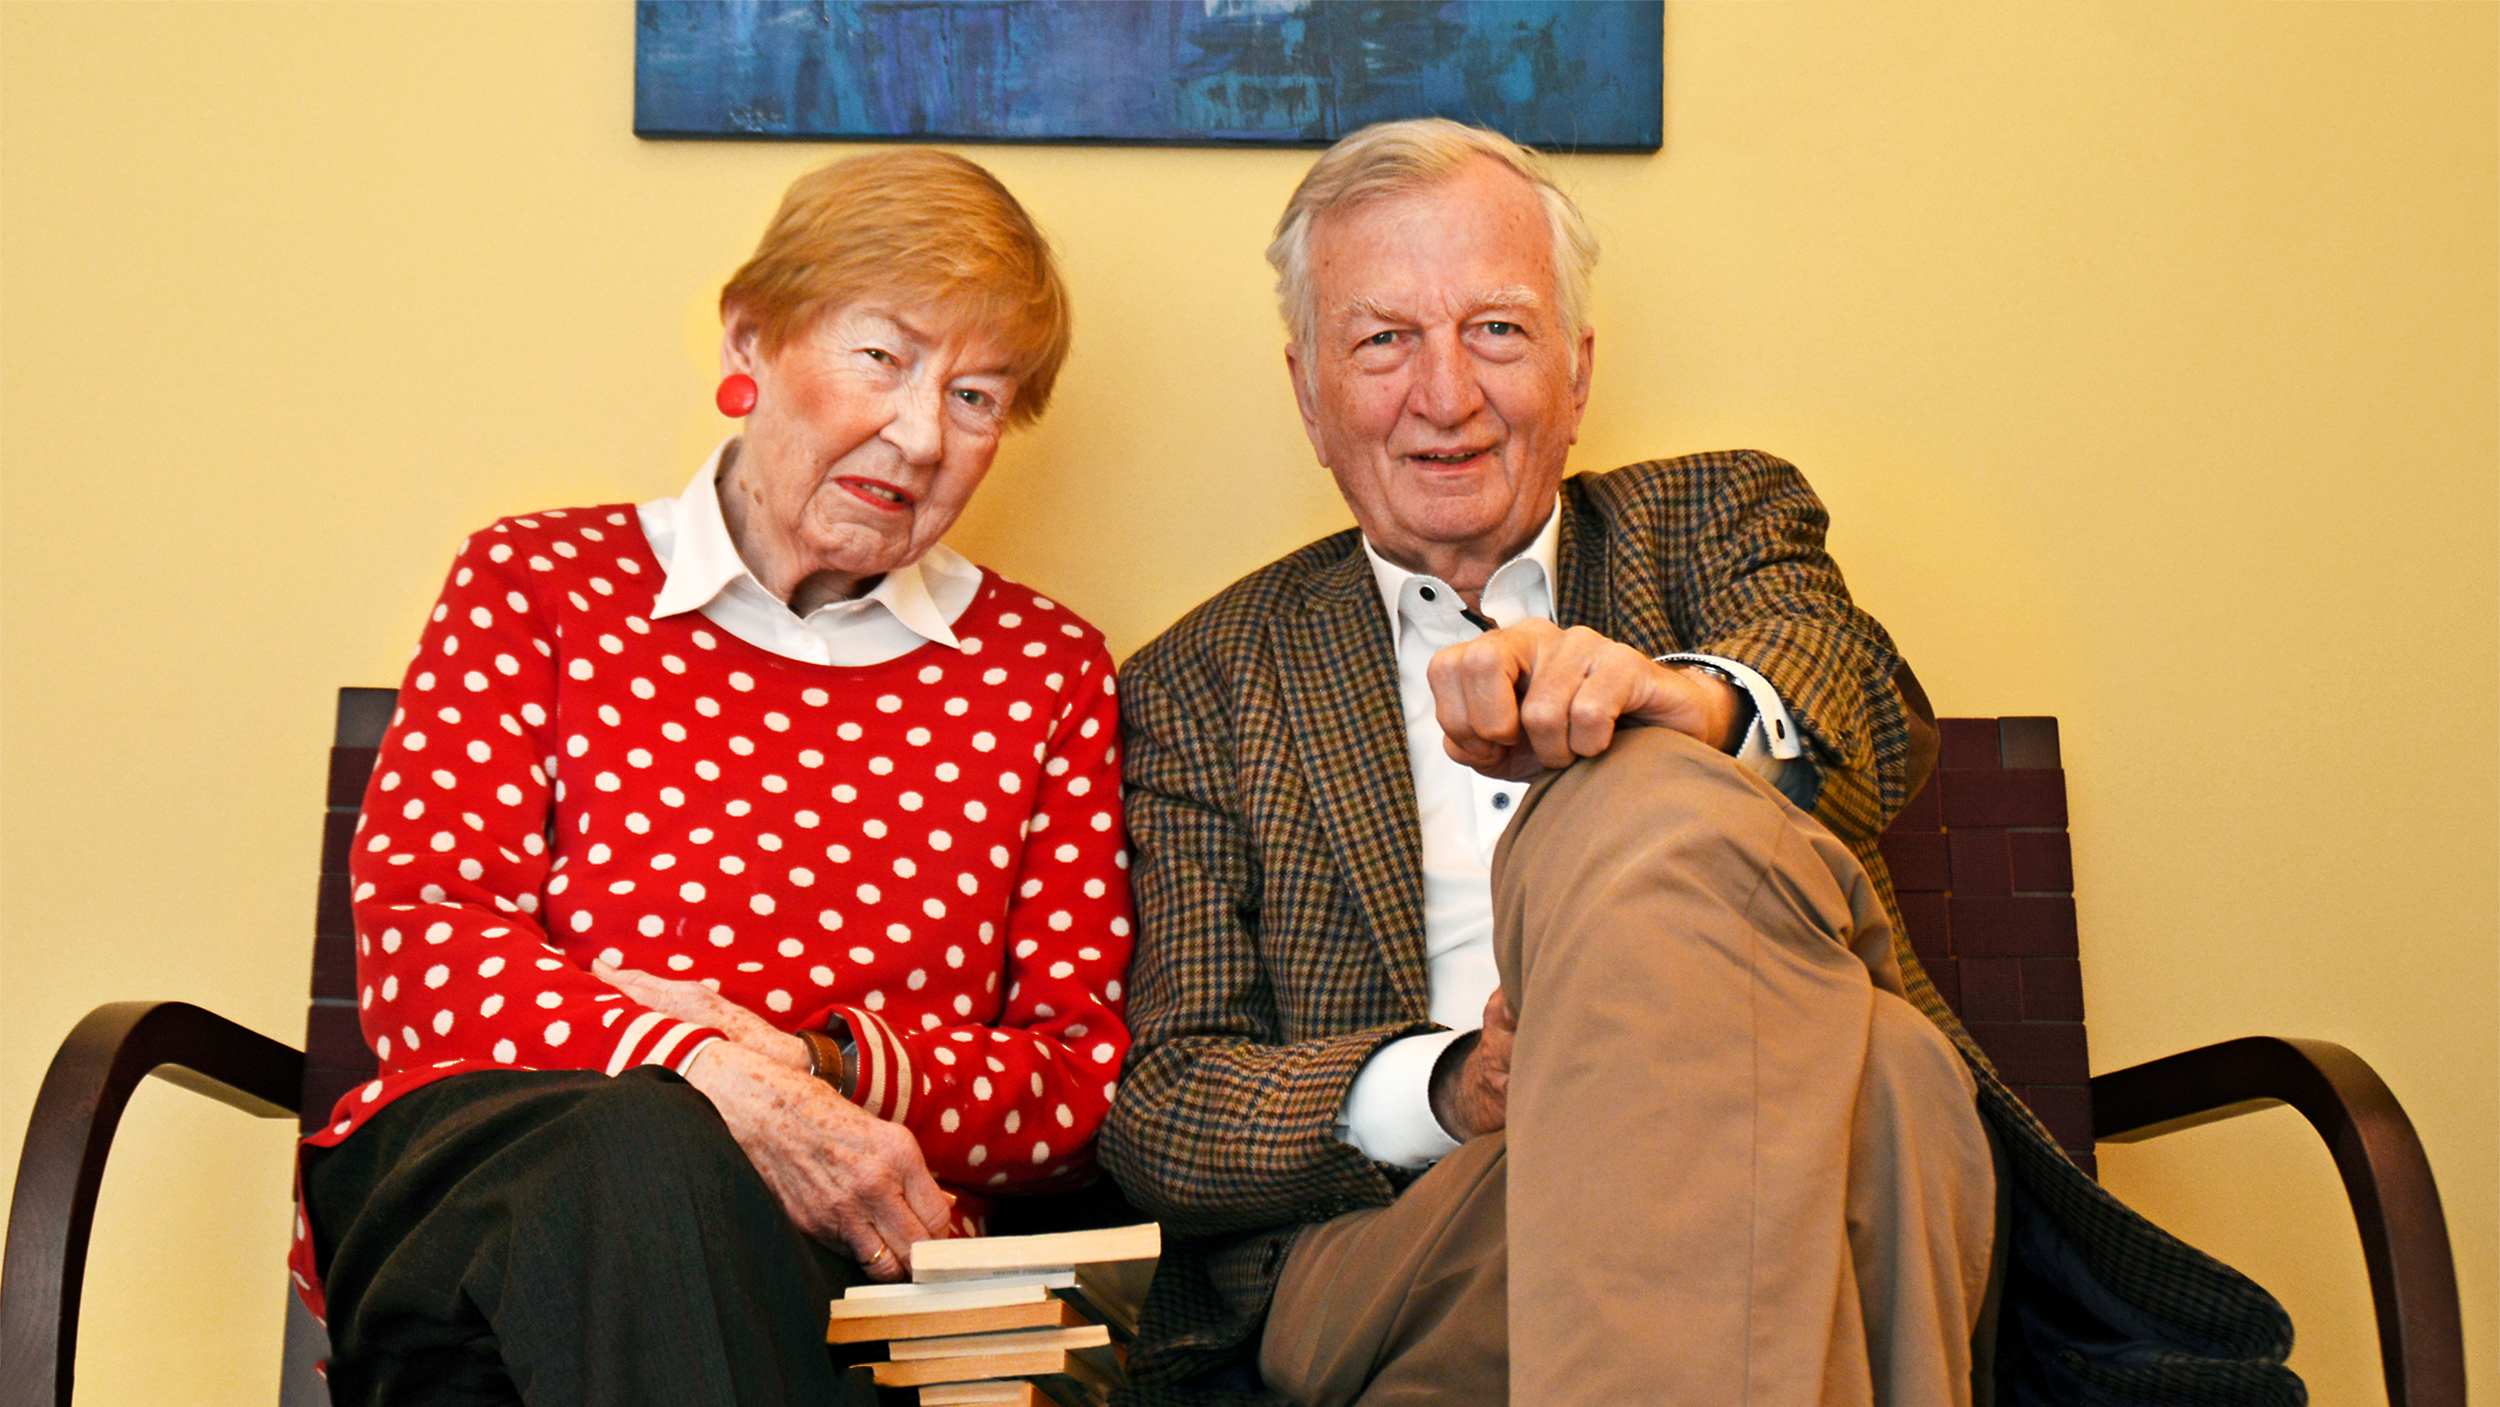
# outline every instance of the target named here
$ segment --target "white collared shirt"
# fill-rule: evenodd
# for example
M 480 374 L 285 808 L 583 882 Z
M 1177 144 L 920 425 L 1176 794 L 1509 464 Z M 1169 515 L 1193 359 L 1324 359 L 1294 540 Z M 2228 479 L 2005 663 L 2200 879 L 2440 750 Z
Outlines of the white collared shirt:
M 981 570 L 941 543 L 933 546 L 916 562 L 887 571 L 874 588 L 858 597 L 822 605 L 801 618 L 754 577 L 729 534 L 718 496 L 717 474 L 739 440 L 733 436 L 716 448 L 681 495 L 639 505 L 638 520 L 666 577 L 651 614 L 654 620 L 695 610 L 737 638 L 784 657 L 816 664 L 855 667 L 884 663 L 930 642 L 960 649 L 951 627 L 978 594 Z
M 1403 1167 L 1426 1166 L 1458 1148 L 1430 1110 L 1429 1083 L 1435 1062 L 1450 1043 L 1482 1024 L 1483 1008 L 1500 981 L 1494 957 L 1490 864 L 1496 845 L 1530 785 L 1493 780 L 1447 756 L 1426 672 L 1434 654 L 1480 633 L 1462 614 L 1463 598 L 1439 578 L 1407 571 L 1382 557 L 1366 539 L 1363 544 L 1390 623 L 1419 821 L 1430 1020 L 1451 1029 L 1393 1040 L 1376 1051 L 1358 1073 L 1337 1121 L 1338 1136 L 1373 1160 Z M 1531 618 L 1553 620 L 1559 549 L 1559 504 L 1528 548 L 1494 572 L 1481 595 L 1478 613 L 1505 628 Z M 1756 720 L 1737 758 L 1776 782 L 1787 760 L 1799 756 L 1793 723 L 1776 691 L 1756 670 L 1717 656 L 1676 653 L 1661 660 L 1707 662 L 1733 675 L 1756 703 Z

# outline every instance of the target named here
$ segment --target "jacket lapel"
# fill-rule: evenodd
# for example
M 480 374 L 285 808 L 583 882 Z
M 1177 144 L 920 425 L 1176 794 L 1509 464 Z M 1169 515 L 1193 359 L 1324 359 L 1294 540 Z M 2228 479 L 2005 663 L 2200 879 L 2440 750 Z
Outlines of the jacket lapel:
M 1314 573 L 1300 608 L 1288 606 L 1275 626 L 1284 694 L 1309 784 L 1308 795 L 1332 840 L 1342 872 L 1367 916 L 1382 962 L 1410 1015 L 1423 1020 L 1430 1007 L 1423 934 L 1420 840 L 1388 623 L 1367 565 L 1358 547 L 1351 556 Z

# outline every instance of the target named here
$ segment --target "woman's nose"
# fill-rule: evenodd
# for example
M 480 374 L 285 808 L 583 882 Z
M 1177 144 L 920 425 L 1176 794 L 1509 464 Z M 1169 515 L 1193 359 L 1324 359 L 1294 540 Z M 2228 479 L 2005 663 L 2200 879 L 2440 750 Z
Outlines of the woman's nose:
M 917 465 L 933 464 L 941 455 L 944 439 L 944 425 L 942 388 L 909 384 L 897 393 L 896 412 L 884 431 L 884 437 L 907 462 Z

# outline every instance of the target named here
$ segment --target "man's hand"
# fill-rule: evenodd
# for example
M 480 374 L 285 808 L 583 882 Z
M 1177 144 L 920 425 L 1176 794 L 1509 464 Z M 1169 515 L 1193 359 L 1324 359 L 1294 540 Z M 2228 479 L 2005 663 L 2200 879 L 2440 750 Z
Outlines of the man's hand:
M 1483 1027 L 1446 1047 L 1433 1072 L 1430 1099 L 1432 1111 L 1447 1133 L 1460 1142 L 1506 1127 L 1506 1100 L 1515 1022 L 1504 993 L 1498 987 L 1486 1004 Z
M 1445 648 L 1431 659 L 1427 673 L 1449 756 L 1483 774 L 1519 782 L 1607 749 L 1621 720 L 1675 729 L 1726 751 L 1738 711 L 1736 690 L 1712 675 L 1661 665 L 1629 647 L 1581 626 L 1563 630 L 1548 621 L 1533 619 Z
M 913 1134 L 900 1126 L 880 1120 L 844 1099 L 824 1082 L 788 1068 L 742 1044 L 717 1040 L 700 1051 L 685 1076 L 712 1101 L 731 1133 L 799 1229 L 827 1245 L 847 1248 L 874 1280 L 905 1279 L 912 1243 L 947 1236 L 950 1200 L 930 1175 Z
M 810 1068 L 807 1046 L 800 1038 L 774 1027 L 750 1011 L 722 997 L 703 983 L 662 978 L 640 970 L 615 968 L 594 959 L 590 972 L 638 1003 L 681 1021 L 718 1029 L 736 1043 L 802 1073 Z

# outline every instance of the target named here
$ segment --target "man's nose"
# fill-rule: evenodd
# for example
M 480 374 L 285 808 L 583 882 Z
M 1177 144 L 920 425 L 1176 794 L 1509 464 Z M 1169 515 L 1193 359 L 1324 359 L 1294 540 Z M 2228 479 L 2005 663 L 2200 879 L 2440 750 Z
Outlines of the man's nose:
M 1423 337 L 1418 353 L 1413 403 L 1417 412 L 1436 425 L 1455 426 L 1472 417 L 1485 401 L 1475 373 L 1475 367 L 1455 334 Z
M 912 382 L 896 391 L 895 413 L 882 434 L 906 462 L 917 466 L 934 464 L 942 453 L 944 437 L 943 387 Z

